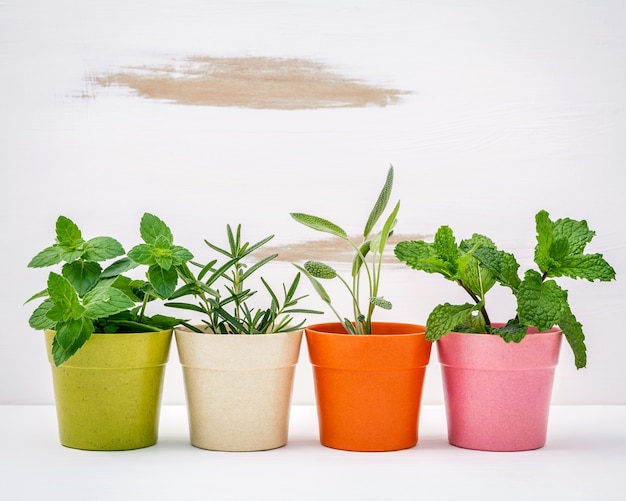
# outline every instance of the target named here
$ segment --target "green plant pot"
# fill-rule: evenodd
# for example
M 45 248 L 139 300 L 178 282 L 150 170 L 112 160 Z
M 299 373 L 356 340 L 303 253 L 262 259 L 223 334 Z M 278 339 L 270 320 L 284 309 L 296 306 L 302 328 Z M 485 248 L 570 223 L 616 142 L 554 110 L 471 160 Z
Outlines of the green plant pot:
M 60 439 L 62 445 L 72 448 L 88 450 L 124 450 L 141 448 L 153 445 L 157 442 L 160 405 L 165 367 L 169 353 L 172 330 L 157 332 L 129 334 L 93 334 L 88 342 L 71 358 L 59 367 L 54 366 L 51 355 L 51 347 L 55 332 L 48 330 L 45 334 L 49 361 L 51 363 Z

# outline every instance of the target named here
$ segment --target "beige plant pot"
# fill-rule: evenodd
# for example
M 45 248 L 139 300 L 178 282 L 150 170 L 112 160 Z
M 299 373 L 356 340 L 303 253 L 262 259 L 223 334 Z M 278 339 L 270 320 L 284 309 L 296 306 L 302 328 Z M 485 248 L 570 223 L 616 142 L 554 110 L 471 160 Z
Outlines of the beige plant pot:
M 191 444 L 202 449 L 225 451 L 252 451 L 273 449 L 283 446 L 287 443 L 293 379 L 301 345 L 302 331 L 286 333 L 258 335 L 225 335 L 192 332 L 186 329 L 176 329 L 176 339 L 179 356 L 182 365 L 186 392 Z

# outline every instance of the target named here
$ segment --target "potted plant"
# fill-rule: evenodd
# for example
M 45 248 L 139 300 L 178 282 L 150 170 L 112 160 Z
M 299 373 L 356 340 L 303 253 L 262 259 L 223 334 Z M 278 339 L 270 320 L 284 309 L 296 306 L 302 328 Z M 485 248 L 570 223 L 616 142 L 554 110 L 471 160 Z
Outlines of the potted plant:
M 97 237 L 85 241 L 78 226 L 67 217 L 61 216 L 56 220 L 56 242 L 39 253 L 29 262 L 28 267 L 37 268 L 61 265 L 61 273 L 50 271 L 45 289 L 28 300 L 43 299 L 30 317 L 29 324 L 35 329 L 45 331 L 48 356 L 51 364 L 61 445 L 88 450 L 122 450 L 151 446 L 157 441 L 161 391 L 173 327 L 181 320 L 158 314 L 149 317 L 146 312 L 147 303 L 157 298 L 164 299 L 175 290 L 178 280 L 176 269 L 193 257 L 189 251 L 173 244 L 172 234 L 168 226 L 156 216 L 147 213 L 141 218 L 140 230 L 144 243 L 136 246 L 126 255 L 123 247 L 115 238 Z M 147 265 L 146 280 L 131 278 L 124 274 L 141 265 Z M 115 258 L 119 258 L 104 269 L 102 264 Z
M 167 306 L 186 309 L 201 315 L 201 323 L 197 326 L 184 321 L 184 328 L 176 328 L 176 341 L 183 370 L 187 401 L 191 444 L 199 448 L 224 451 L 254 451 L 278 448 L 287 444 L 292 389 L 295 367 L 298 360 L 304 321 L 296 323 L 292 315 L 317 312 L 296 307 L 303 296 L 296 296 L 300 278 L 298 272 L 288 288 L 283 284 L 282 299 L 261 276 L 260 281 L 268 296 L 265 307 L 253 306 L 260 302 L 257 291 L 248 286 L 257 271 L 279 255 L 273 253 L 252 264 L 246 260 L 269 241 L 273 235 L 251 245 L 241 239 L 241 225 L 234 231 L 227 225 L 228 248 L 223 248 L 204 240 L 208 247 L 227 259 L 221 265 L 216 258 L 204 265 L 191 262 L 199 270 L 195 275 L 187 265 L 178 270 L 184 285 L 171 296 L 172 300 L 192 295 L 194 302 L 167 302 Z
M 563 335 L 573 350 L 576 368 L 586 366 L 586 350 L 582 326 L 575 317 L 568 302 L 568 294 L 553 278 L 565 277 L 609 281 L 615 277 L 615 272 L 600 254 L 584 254 L 585 248 L 596 233 L 588 229 L 587 222 L 568 219 L 551 220 L 548 213 L 542 210 L 535 216 L 537 236 L 534 258 L 538 270 L 528 269 L 521 279 L 518 274 L 519 264 L 512 254 L 499 250 L 490 238 L 476 234 L 458 244 L 449 226 L 440 227 L 431 243 L 423 241 L 408 241 L 397 243 L 395 255 L 413 269 L 440 274 L 459 285 L 469 294 L 473 301 L 462 305 L 442 304 L 435 307 L 427 319 L 426 338 L 437 343 L 443 378 L 450 444 L 471 449 L 501 451 L 531 450 L 545 445 L 552 384 Z M 505 323 L 493 323 L 486 310 L 486 294 L 497 283 L 512 290 L 517 306 L 515 318 Z
M 357 451 L 383 451 L 410 448 L 418 441 L 418 424 L 425 369 L 429 359 L 431 344 L 425 340 L 425 326 L 404 323 L 374 322 L 372 317 L 376 307 L 390 309 L 392 305 L 379 292 L 385 245 L 394 228 L 399 207 L 398 201 L 377 233 L 373 229 L 385 211 L 392 191 L 394 170 L 390 167 L 383 187 L 365 225 L 362 237 L 357 241 L 338 225 L 316 216 L 300 213 L 290 214 L 296 221 L 316 230 L 330 234 L 345 241 L 354 251 L 350 282 L 341 277 L 330 265 L 316 261 L 308 261 L 302 266 L 296 265 L 309 279 L 316 291 L 337 317 L 339 321 L 308 326 L 305 330 L 310 359 L 313 366 L 321 444 L 333 448 Z M 341 316 L 335 309 L 327 292 L 321 283 L 320 279 L 338 279 L 345 286 L 353 308 L 352 319 Z

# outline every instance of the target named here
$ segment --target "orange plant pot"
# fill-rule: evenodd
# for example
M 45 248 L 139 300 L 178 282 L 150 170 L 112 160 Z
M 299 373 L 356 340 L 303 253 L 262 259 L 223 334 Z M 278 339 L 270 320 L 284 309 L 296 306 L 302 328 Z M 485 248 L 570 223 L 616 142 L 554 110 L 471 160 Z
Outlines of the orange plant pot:
M 313 367 L 321 445 L 337 449 L 356 451 L 385 451 L 405 449 L 415 446 L 418 440 L 418 427 L 423 385 L 426 368 L 430 358 L 431 343 L 425 340 L 425 327 L 420 325 L 381 322 L 372 324 L 373 335 L 348 335 L 339 322 L 311 325 L 305 329 L 310 359 Z

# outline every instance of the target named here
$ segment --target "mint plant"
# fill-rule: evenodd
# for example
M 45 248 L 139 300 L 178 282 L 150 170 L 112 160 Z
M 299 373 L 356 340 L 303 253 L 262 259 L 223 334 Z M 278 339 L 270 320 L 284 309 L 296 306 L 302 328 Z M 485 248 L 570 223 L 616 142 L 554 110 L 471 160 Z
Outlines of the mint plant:
M 167 302 L 166 306 L 193 311 L 201 314 L 202 329 L 187 322 L 181 323 L 194 332 L 209 332 L 219 334 L 266 334 L 295 331 L 303 327 L 305 320 L 295 324 L 293 314 L 315 314 L 320 312 L 296 307 L 297 303 L 306 296 L 296 296 L 301 273 L 296 274 L 288 288 L 284 283 L 281 299 L 264 278 L 259 278 L 269 297 L 269 306 L 262 308 L 251 306 L 252 298 L 259 292 L 248 287 L 246 281 L 265 265 L 276 258 L 278 254 L 269 255 L 250 265 L 246 264 L 245 259 L 272 239 L 273 234 L 252 245 L 248 242 L 242 243 L 240 224 L 235 231 L 227 224 L 227 235 L 229 246 L 225 249 L 205 240 L 206 246 L 228 259 L 219 265 L 216 258 L 204 265 L 193 261 L 189 263 L 199 269 L 195 275 L 186 264 L 176 269 L 184 285 L 170 295 L 171 300 L 189 296 L 193 296 L 197 302 Z
M 382 268 L 384 248 L 393 231 L 400 205 L 399 201 L 387 218 L 381 230 L 376 233 L 372 233 L 376 224 L 385 211 L 392 191 L 394 173 L 392 165 L 388 171 L 385 183 L 373 208 L 365 224 L 362 242 L 356 242 L 348 236 L 347 232 L 339 226 L 323 218 L 303 213 L 291 213 L 291 217 L 298 222 L 315 230 L 323 232 L 345 240 L 354 250 L 350 283 L 343 278 L 330 265 L 317 261 L 306 261 L 303 266 L 295 265 L 309 279 L 318 295 L 331 309 L 349 334 L 368 335 L 372 334 L 372 317 L 376 307 L 391 309 L 393 304 L 378 294 Z M 334 307 L 326 290 L 318 279 L 336 279 L 341 281 L 350 295 L 353 308 L 353 318 L 342 317 Z M 367 285 L 367 302 L 361 300 L 362 272 L 366 276 Z
M 421 241 L 407 241 L 398 243 L 394 250 L 398 259 L 414 269 L 439 274 L 461 286 L 472 297 L 473 303 L 454 305 L 447 303 L 436 306 L 427 319 L 426 338 L 434 342 L 450 331 L 500 335 L 507 342 L 520 342 L 531 326 L 542 332 L 558 325 L 573 351 L 576 368 L 586 367 L 586 346 L 582 326 L 575 317 L 568 302 L 568 292 L 552 279 L 562 277 L 609 281 L 615 278 L 615 271 L 600 254 L 584 254 L 585 248 L 596 234 L 588 228 L 587 222 L 568 219 L 550 220 L 548 212 L 542 210 L 535 216 L 537 236 L 534 258 L 538 270 L 528 269 L 521 279 L 518 274 L 519 264 L 512 254 L 499 250 L 491 239 L 475 233 L 470 239 L 461 241 L 458 245 L 451 229 L 447 225 L 439 228 L 432 243 Z M 486 309 L 486 293 L 496 284 L 509 288 L 517 301 L 517 315 L 500 328 L 493 326 Z
M 133 248 L 126 257 L 124 247 L 113 237 L 96 237 L 85 241 L 78 226 L 66 216 L 60 216 L 56 222 L 56 242 L 39 253 L 28 263 L 28 267 L 37 268 L 61 265 L 61 273 L 49 272 L 46 289 L 32 297 L 28 301 L 44 298 L 29 319 L 30 326 L 38 330 L 50 329 L 55 331 L 52 349 L 54 363 L 59 366 L 77 352 L 89 339 L 92 333 L 121 333 L 158 331 L 172 328 L 180 323 L 180 319 L 162 315 L 146 316 L 146 305 L 156 298 L 164 299 L 175 290 L 178 280 L 177 269 L 193 257 L 189 251 L 173 244 L 172 234 L 168 226 L 156 216 L 147 213 L 141 219 L 140 230 L 144 243 Z M 123 274 L 141 265 L 148 265 L 147 280 L 131 279 Z M 120 258 L 105 268 L 102 263 L 118 257 Z

